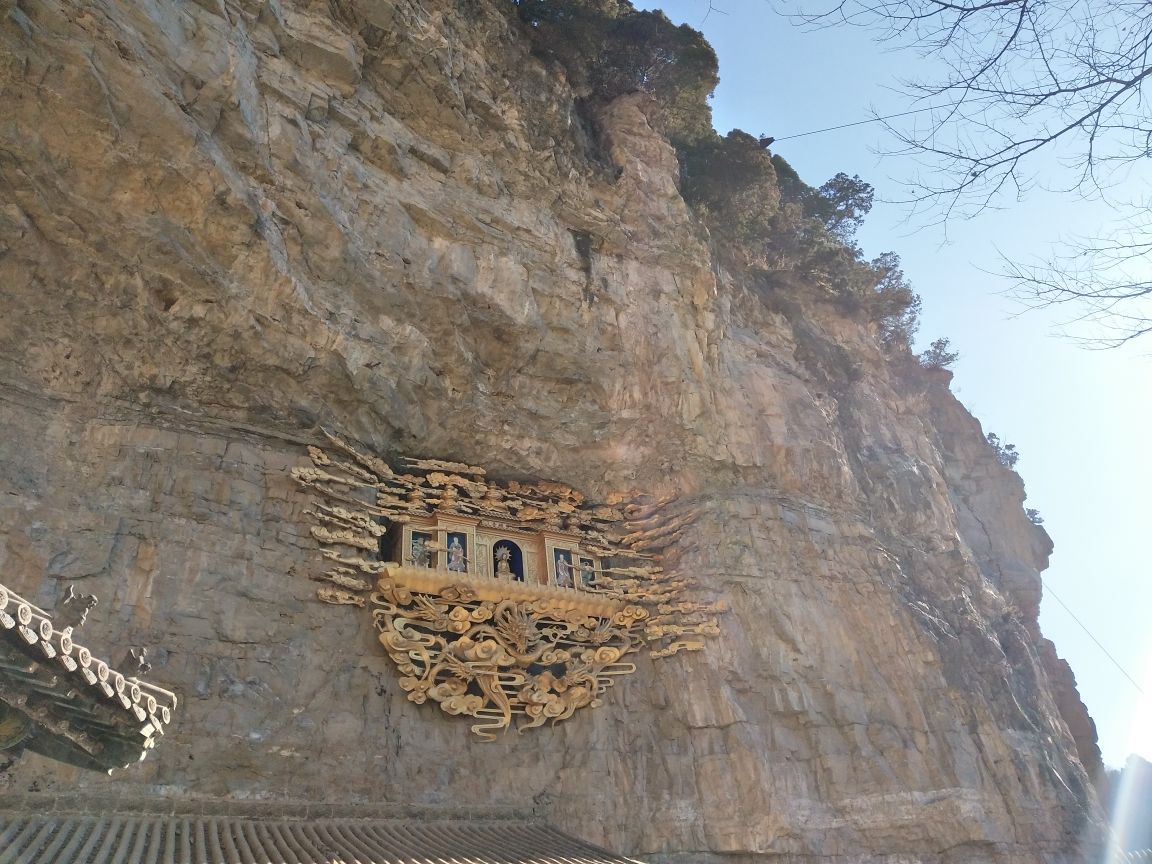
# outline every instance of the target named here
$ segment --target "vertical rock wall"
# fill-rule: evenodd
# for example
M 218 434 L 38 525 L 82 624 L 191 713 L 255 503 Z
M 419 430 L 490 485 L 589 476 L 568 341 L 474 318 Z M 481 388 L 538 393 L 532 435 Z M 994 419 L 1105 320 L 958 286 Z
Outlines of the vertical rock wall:
M 101 596 L 87 639 L 94 644 L 156 646 L 154 675 L 182 693 L 182 725 L 144 765 L 103 779 L 25 756 L 0 776 L 7 791 L 467 804 L 490 802 L 547 810 L 559 826 L 630 855 L 691 859 L 1071 861 L 1094 826 L 1085 774 L 1061 710 L 1074 710 L 1034 622 L 1048 538 L 1023 515 L 1020 479 L 996 463 L 973 420 L 933 376 L 890 368 L 867 329 L 804 292 L 785 298 L 719 262 L 676 191 L 675 153 L 649 126 L 640 97 L 618 100 L 589 126 L 558 71 L 535 60 L 501 3 L 398 0 L 334 2 L 21 0 L 0 10 L 0 286 L 0 578 L 50 608 L 72 583 Z M 679 495 L 699 513 L 683 555 L 684 568 L 732 607 L 706 653 L 648 662 L 584 718 L 484 745 L 434 708 L 407 703 L 364 615 L 315 603 L 307 576 L 318 564 L 301 512 L 309 504 L 286 475 L 322 424 L 378 450 L 467 460 L 503 477 L 564 480 L 593 497 L 620 489 Z

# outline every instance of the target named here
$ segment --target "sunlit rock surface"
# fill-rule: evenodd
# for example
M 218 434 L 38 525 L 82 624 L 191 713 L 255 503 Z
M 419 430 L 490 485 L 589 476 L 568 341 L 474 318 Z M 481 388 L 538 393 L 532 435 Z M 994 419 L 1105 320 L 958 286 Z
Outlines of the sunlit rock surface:
M 557 826 L 625 854 L 671 861 L 1077 861 L 1093 807 L 1069 721 L 1089 762 L 1096 745 L 1068 674 L 1040 636 L 1035 618 L 1050 540 L 1024 516 L 1022 483 L 994 460 L 977 424 L 946 390 L 946 375 L 891 369 L 866 327 L 809 297 L 765 296 L 747 273 L 725 268 L 677 193 L 675 152 L 649 127 L 642 97 L 623 97 L 592 121 L 579 112 L 559 70 L 532 58 L 518 25 L 497 2 L 374 0 L 323 3 L 223 0 L 72 3 L 24 0 L 0 9 L 0 573 L 16 589 L 50 608 L 73 580 L 102 598 L 87 626 L 101 644 L 153 646 L 154 674 L 182 694 L 181 722 L 143 765 L 106 779 L 24 756 L 0 776 L 4 791 L 430 803 L 494 803 L 547 813 Z M 623 489 L 684 496 L 700 514 L 685 543 L 684 566 L 732 609 L 706 652 L 648 661 L 582 718 L 487 744 L 433 707 L 409 704 L 364 614 L 316 604 L 308 577 L 319 564 L 301 512 L 310 504 L 287 476 L 322 425 L 380 451 L 464 460 L 501 477 L 570 482 L 592 498 Z

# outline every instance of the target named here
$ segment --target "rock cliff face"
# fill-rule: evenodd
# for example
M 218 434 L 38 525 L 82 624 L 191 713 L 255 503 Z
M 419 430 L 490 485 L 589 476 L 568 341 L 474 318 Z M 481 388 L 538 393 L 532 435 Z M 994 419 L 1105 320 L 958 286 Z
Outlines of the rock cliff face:
M 893 370 L 866 327 L 817 302 L 764 291 L 747 272 L 725 268 L 677 193 L 675 153 L 649 126 L 641 96 L 618 99 L 590 127 L 558 71 L 537 61 L 501 3 L 475 0 L 103 0 L 0 3 L 0 499 L 0 579 L 48 608 L 74 583 L 100 596 L 87 641 L 155 647 L 153 676 L 182 693 L 180 726 L 143 765 L 110 778 L 86 776 L 27 755 L 1 775 L 8 791 L 468 804 L 545 808 L 558 826 L 627 854 L 660 860 L 1071 861 L 1095 826 L 1087 780 L 1065 718 L 1083 709 L 1036 626 L 1039 580 L 1051 543 L 1022 513 L 1023 485 L 985 448 L 979 426 L 947 392 L 946 376 Z M 434 708 L 407 703 L 365 617 L 315 603 L 306 575 L 319 567 L 302 513 L 309 503 L 287 476 L 323 425 L 378 451 L 466 460 L 502 477 L 564 480 L 594 498 L 622 488 L 679 495 L 699 511 L 681 561 L 730 611 L 707 652 L 641 663 L 600 708 L 559 726 L 485 744 Z M 1075 717 L 1085 760 L 1095 745 Z

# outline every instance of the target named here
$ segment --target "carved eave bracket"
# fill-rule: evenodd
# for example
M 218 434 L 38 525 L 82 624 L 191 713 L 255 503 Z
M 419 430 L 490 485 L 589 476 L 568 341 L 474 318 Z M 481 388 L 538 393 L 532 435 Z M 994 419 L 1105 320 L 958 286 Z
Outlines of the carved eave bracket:
M 480 468 L 436 460 L 405 459 L 403 472 L 329 434 L 334 453 L 310 446 L 311 466 L 293 470 L 295 481 L 316 496 L 311 531 L 330 567 L 317 578 L 319 600 L 369 609 L 384 649 L 400 671 L 400 683 L 414 703 L 436 702 L 446 713 L 474 718 L 473 732 L 487 739 L 515 724 L 520 730 L 566 719 L 583 707 L 596 707 L 617 677 L 636 671 L 626 656 L 645 647 L 654 659 L 704 648 L 706 638 L 718 635 L 721 604 L 698 600 L 691 580 L 668 565 L 695 515 L 670 501 L 630 501 L 620 497 L 606 504 L 587 504 L 581 494 L 557 482 L 497 485 Z M 396 561 L 386 560 L 389 541 Z
M 177 695 L 144 679 L 149 668 L 143 649 L 133 649 L 127 659 L 136 662 L 121 672 L 74 640 L 75 632 L 97 601 L 93 595 L 81 595 L 70 589 L 56 618 L 0 584 L 0 750 L 23 748 L 82 768 L 106 772 L 122 768 L 145 757 L 172 723 L 177 705 Z

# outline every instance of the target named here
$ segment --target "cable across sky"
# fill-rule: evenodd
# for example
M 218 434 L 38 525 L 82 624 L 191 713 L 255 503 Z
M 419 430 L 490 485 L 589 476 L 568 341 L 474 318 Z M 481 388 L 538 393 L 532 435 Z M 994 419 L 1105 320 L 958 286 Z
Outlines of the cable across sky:
M 773 140 L 778 142 L 853 127 L 911 115 L 951 107 L 949 106 L 930 106 L 903 112 L 853 122 L 787 136 L 778 137 Z
M 1052 589 L 1041 576 L 1044 588 L 1051 597 L 1070 615 L 1072 619 L 1083 631 L 1100 649 L 1122 675 L 1129 680 L 1138 692 L 1145 694 L 1140 685 L 1087 627 Z

